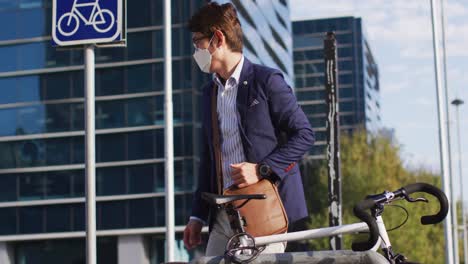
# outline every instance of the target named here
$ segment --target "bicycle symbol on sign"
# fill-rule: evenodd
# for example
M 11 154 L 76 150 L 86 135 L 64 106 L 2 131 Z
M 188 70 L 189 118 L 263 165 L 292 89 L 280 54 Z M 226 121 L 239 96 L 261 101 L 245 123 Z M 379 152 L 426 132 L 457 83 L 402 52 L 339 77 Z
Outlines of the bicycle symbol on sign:
M 101 9 L 97 0 L 94 2 L 82 3 L 78 3 L 78 0 L 74 0 L 74 2 L 71 11 L 62 15 L 58 21 L 58 30 L 62 35 L 67 37 L 73 35 L 78 29 L 80 25 L 80 19 L 87 25 L 92 25 L 95 30 L 100 33 L 106 33 L 111 29 L 115 22 L 115 18 L 112 12 L 108 9 Z M 78 8 L 81 7 L 85 7 L 92 6 L 91 15 L 87 19 Z

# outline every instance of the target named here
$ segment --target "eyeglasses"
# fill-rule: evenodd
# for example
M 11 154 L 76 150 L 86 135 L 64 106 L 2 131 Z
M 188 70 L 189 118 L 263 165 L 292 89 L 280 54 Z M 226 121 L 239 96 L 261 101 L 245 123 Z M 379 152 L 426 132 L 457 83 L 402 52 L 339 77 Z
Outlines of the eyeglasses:
M 210 38 L 206 36 L 200 36 L 202 37 L 194 38 L 192 40 L 193 43 L 192 43 L 196 51 L 197 50 L 200 48 L 197 47 L 199 43 L 199 41 L 203 40 L 201 39 Z

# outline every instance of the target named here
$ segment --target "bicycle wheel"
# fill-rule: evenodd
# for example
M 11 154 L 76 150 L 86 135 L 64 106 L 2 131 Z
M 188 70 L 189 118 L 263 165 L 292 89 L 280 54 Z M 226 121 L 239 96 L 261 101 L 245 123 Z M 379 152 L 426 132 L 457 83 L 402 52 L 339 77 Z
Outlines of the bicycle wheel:
M 71 12 L 68 12 L 61 16 L 58 21 L 57 27 L 61 35 L 66 36 L 70 36 L 74 34 L 78 30 L 79 26 L 79 17 Z
M 100 33 L 105 33 L 109 31 L 111 29 L 115 22 L 115 18 L 113 14 L 110 10 L 106 9 L 102 9 L 98 11 L 97 11 L 93 18 L 92 23 L 95 30 Z

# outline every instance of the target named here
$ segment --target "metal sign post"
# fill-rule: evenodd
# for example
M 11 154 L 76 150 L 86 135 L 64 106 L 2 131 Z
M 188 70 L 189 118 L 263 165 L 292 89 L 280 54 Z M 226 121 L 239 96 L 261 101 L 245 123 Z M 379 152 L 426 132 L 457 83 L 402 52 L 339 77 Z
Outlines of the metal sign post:
M 165 188 L 166 192 L 165 197 L 166 231 L 166 250 L 165 254 L 166 262 L 170 262 L 174 261 L 175 235 L 174 191 L 174 160 L 173 137 L 173 113 L 172 90 L 172 63 L 171 32 L 172 27 L 171 18 L 171 0 L 164 0 L 164 7 L 164 66 L 165 76 L 164 80 L 165 90 L 165 139 Z
M 87 264 L 95 264 L 97 251 L 96 246 L 96 204 L 95 181 L 95 62 L 94 45 L 87 45 L 84 53 L 85 57 L 85 118 L 85 153 L 86 161 L 85 168 L 86 186 L 85 190 L 86 196 L 86 200 L 85 204 L 86 208 L 86 248 Z
M 84 44 L 84 50 L 85 98 L 85 196 L 86 218 L 86 264 L 96 264 L 97 260 L 96 237 L 96 214 L 95 161 L 95 51 L 95 46 L 98 44 L 109 46 L 114 46 L 125 47 L 126 27 L 124 12 L 125 4 L 122 0 L 110 0 L 106 1 L 94 0 L 53 0 L 52 39 L 52 45 L 66 47 L 81 48 Z
M 328 32 L 324 42 L 324 50 L 326 70 L 325 71 L 325 83 L 327 95 L 328 114 L 327 119 L 327 154 L 328 168 L 329 208 L 329 226 L 338 226 L 342 224 L 341 176 L 340 161 L 340 139 L 338 94 L 337 75 L 337 45 L 335 35 L 333 32 Z M 330 246 L 332 250 L 338 250 L 342 248 L 342 235 L 338 235 L 330 238 Z

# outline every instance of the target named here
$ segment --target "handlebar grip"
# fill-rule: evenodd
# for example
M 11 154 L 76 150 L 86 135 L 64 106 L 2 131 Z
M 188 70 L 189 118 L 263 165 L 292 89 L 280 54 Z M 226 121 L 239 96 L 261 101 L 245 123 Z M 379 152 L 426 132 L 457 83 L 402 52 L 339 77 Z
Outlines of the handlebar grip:
M 379 236 L 379 232 L 377 224 L 374 218 L 368 213 L 366 211 L 374 206 L 377 203 L 371 199 L 367 199 L 358 203 L 353 209 L 354 215 L 367 224 L 370 232 L 368 242 L 352 242 L 352 250 L 357 251 L 365 251 L 370 249 L 377 243 Z
M 438 199 L 440 205 L 440 209 L 438 213 L 434 215 L 421 216 L 421 224 L 425 225 L 438 223 L 444 220 L 448 213 L 449 207 L 448 200 L 444 192 L 443 192 L 438 188 L 432 185 L 425 183 L 414 183 L 403 187 L 408 195 L 415 192 L 424 192 L 432 195 Z

